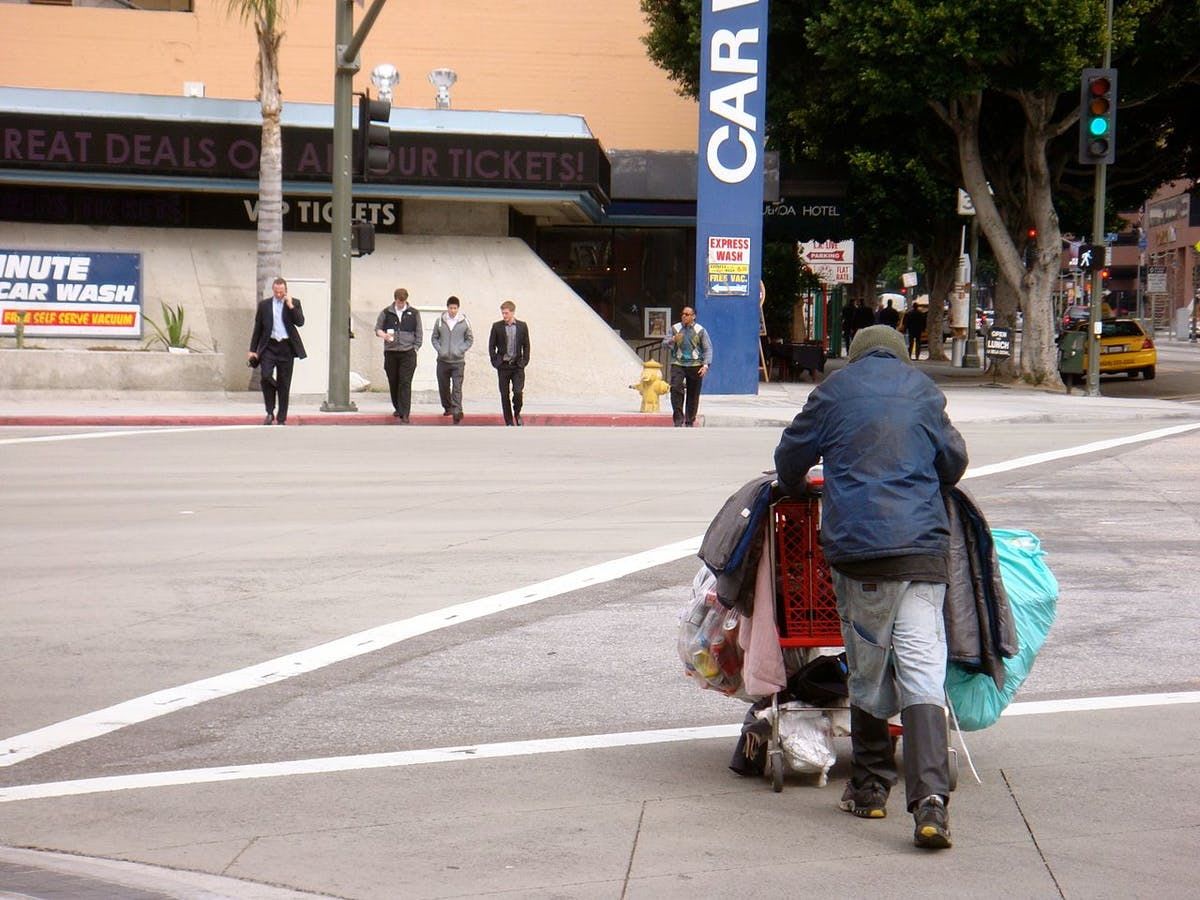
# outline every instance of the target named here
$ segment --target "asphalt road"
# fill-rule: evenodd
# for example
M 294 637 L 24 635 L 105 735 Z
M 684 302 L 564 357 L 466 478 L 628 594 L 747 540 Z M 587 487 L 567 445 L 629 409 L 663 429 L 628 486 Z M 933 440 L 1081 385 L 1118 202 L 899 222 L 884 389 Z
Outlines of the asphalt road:
M 1161 336 L 1156 339 L 1158 354 L 1156 378 L 1150 381 L 1122 374 L 1118 375 L 1102 376 L 1100 383 L 1101 394 L 1106 397 L 1153 398 L 1182 401 L 1200 400 L 1200 345 L 1187 342 L 1170 341 Z
M 206 786 L 173 775 L 162 788 L 123 786 L 73 797 L 69 788 L 46 788 L 41 799 L 5 800 L 4 787 L 295 762 L 454 747 L 735 724 L 745 704 L 700 691 L 682 676 L 674 654 L 675 620 L 698 562 L 684 552 L 624 576 L 609 571 L 569 590 L 528 586 L 698 536 L 727 494 L 770 462 L 778 428 L 670 429 L 258 429 L 132 433 L 100 438 L 10 443 L 53 431 L 0 430 L 1 566 L 0 737 L 3 741 L 117 704 L 485 597 L 507 597 L 492 613 L 359 649 L 285 680 L 258 671 L 238 690 L 187 706 L 165 691 L 142 721 L 85 740 L 64 730 L 54 748 L 0 769 L 0 843 L 140 861 L 351 897 L 424 896 L 476 896 L 509 890 L 520 896 L 616 896 L 605 889 L 555 888 L 580 859 L 545 857 L 532 809 L 555 806 L 543 794 L 602 796 L 612 772 L 574 769 L 566 752 L 481 777 L 440 769 L 381 779 L 357 766 L 306 776 L 282 771 Z M 1038 534 L 1062 589 L 1058 620 L 1020 699 L 1033 701 L 1200 689 L 1195 662 L 1194 558 L 1200 491 L 1194 472 L 1200 432 L 1013 468 L 968 481 L 994 527 L 1026 528 Z M 1091 420 L 967 422 L 963 426 L 974 468 L 1178 423 L 1109 415 Z M 679 765 L 719 770 L 732 742 L 711 742 L 661 755 L 620 750 L 630 781 L 665 785 Z M 427 825 L 417 852 L 394 844 L 395 816 Z M 539 860 L 525 881 L 507 882 L 513 851 Z M 1003 756 L 1008 739 L 985 732 L 976 754 Z M 1046 752 L 1053 728 L 1012 753 Z M 593 826 L 564 818 L 558 828 L 582 833 Z M 644 896 L 657 895 L 653 873 L 645 873 Z M 631 861 L 622 894 L 639 883 Z M 543 598 L 515 605 L 522 592 Z

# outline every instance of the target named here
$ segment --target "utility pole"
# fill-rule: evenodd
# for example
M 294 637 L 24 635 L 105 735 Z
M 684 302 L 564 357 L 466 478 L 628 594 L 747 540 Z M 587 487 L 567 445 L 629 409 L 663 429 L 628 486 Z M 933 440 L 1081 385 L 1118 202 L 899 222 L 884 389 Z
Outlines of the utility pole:
M 969 258 L 971 262 L 971 275 L 969 291 L 969 303 L 968 334 L 963 363 L 963 367 L 980 369 L 979 346 L 976 330 L 978 323 L 978 280 L 979 266 L 978 259 L 979 245 L 979 228 L 977 216 L 972 216 L 970 234 Z
M 351 113 L 353 106 L 353 76 L 360 68 L 359 51 L 386 0 L 375 0 L 364 16 L 357 32 L 353 32 L 353 0 L 335 0 L 335 49 L 333 152 L 331 179 L 332 219 L 331 228 L 330 327 L 329 376 L 327 398 L 321 407 L 322 411 L 341 412 L 357 411 L 357 406 L 349 400 L 350 312 L 351 278 L 351 218 L 353 175 L 353 150 Z

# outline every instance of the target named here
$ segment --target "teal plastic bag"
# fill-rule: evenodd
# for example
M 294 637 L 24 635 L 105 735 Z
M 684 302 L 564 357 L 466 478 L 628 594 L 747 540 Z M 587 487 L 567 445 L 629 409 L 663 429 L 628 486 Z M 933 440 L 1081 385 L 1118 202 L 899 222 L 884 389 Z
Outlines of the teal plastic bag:
M 992 532 L 1003 583 L 1009 599 L 1020 648 L 1016 657 L 1004 660 L 1005 684 L 1003 691 L 997 689 L 994 681 L 986 674 L 968 671 L 952 661 L 947 667 L 946 692 L 962 731 L 976 731 L 992 725 L 1011 701 L 1027 677 L 1055 619 L 1059 585 L 1044 561 L 1044 553 L 1037 537 L 1028 531 L 995 529 Z

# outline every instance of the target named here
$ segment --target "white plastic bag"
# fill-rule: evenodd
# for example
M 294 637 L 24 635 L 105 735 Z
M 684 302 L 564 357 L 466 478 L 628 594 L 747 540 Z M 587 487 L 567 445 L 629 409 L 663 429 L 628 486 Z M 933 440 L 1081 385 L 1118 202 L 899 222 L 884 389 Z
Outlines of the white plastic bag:
M 797 701 L 792 701 L 779 706 L 779 730 L 780 742 L 788 768 L 797 773 L 818 775 L 818 786 L 826 786 L 828 773 L 837 759 L 833 744 L 833 723 L 831 718 L 824 710 L 811 707 Z M 775 712 L 768 707 L 758 713 L 758 717 L 770 720 Z

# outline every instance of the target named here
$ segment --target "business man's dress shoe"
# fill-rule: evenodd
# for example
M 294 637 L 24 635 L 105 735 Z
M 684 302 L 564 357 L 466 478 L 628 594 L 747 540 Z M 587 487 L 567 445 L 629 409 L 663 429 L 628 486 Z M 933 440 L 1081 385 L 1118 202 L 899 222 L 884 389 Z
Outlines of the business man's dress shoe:
M 453 423 L 457 425 L 462 421 L 463 417 L 463 412 L 454 412 L 452 419 Z
M 523 426 L 523 419 L 521 415 L 517 414 L 515 417 L 515 422 L 516 426 Z
M 262 424 L 265 425 L 269 425 L 273 424 L 274 420 L 273 414 L 268 413 L 265 417 Z

